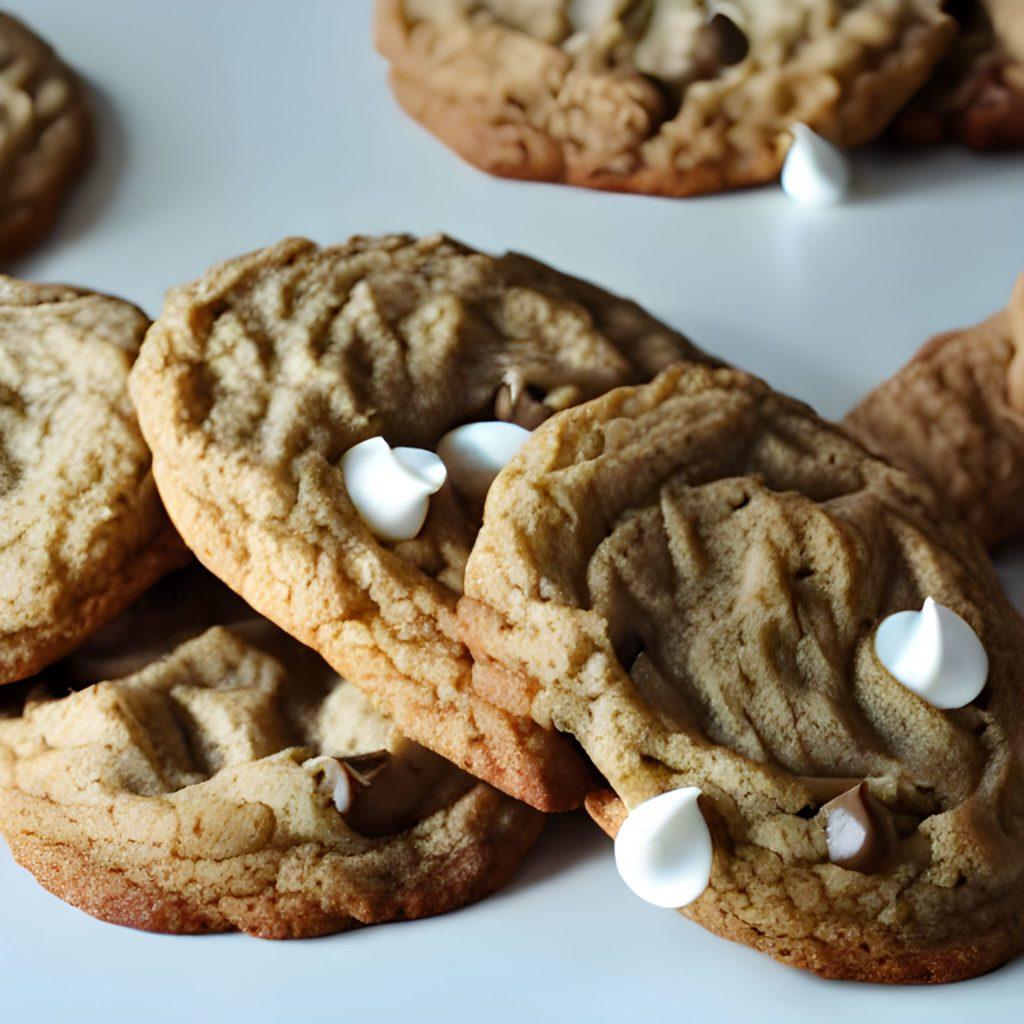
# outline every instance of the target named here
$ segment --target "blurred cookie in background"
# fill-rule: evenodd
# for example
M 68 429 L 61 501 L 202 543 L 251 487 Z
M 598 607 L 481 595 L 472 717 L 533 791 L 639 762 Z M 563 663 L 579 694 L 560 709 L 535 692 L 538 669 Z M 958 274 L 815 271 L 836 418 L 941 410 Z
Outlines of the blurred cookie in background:
M 83 169 L 90 148 L 91 124 L 82 86 L 76 74 L 62 62 L 49 45 L 18 20 L 0 12 L 0 216 L 0 261 L 10 260 L 36 245 L 50 230 L 66 193 Z
M 962 31 L 948 57 L 941 63 L 931 81 L 900 115 L 893 127 L 894 136 L 907 143 L 924 144 L 955 140 L 977 149 L 1003 149 L 1024 147 L 1024 4 L 1019 0 L 972 0 L 952 5 L 962 26 Z
M 843 148 L 874 139 L 925 81 L 951 45 L 957 26 L 938 0 L 611 0 L 537 0 L 377 0 L 376 47 L 391 63 L 391 86 L 404 109 L 463 158 L 492 174 L 620 191 L 685 196 L 768 182 L 777 178 L 799 123 Z

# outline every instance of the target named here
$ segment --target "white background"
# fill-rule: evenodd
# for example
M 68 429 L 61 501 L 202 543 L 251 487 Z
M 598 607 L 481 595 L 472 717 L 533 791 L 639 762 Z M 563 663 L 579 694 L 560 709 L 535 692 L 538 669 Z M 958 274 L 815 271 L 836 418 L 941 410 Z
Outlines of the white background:
M 399 113 L 387 90 L 384 64 L 370 49 L 369 0 L 16 0 L 5 6 L 29 21 L 87 76 L 96 94 L 99 157 L 49 243 L 13 271 L 31 279 L 67 281 L 125 295 L 156 315 L 166 286 L 192 278 L 218 259 L 298 233 L 329 243 L 354 233 L 446 231 L 480 248 L 520 250 L 633 297 L 709 349 L 836 416 L 906 359 L 929 334 L 980 319 L 1005 303 L 1016 273 L 1024 269 L 1024 157 L 977 157 L 958 151 L 858 156 L 856 195 L 838 210 L 810 211 L 791 204 L 776 188 L 689 201 L 652 200 L 493 180 L 466 166 Z M 984 979 L 930 990 L 826 983 L 708 935 L 677 915 L 640 904 L 618 882 L 607 841 L 583 818 L 555 820 L 512 886 L 483 904 L 434 920 L 379 927 L 328 939 L 274 944 L 235 935 L 194 938 L 151 936 L 101 924 L 51 898 L 0 849 L 0 1019 L 103 1021 L 278 1021 L 283 1019 L 501 1021 L 534 1019 L 692 1021 L 959 1021 L 1024 1009 L 1024 960 Z M 1024 596 L 1024 570 L 1007 579 Z

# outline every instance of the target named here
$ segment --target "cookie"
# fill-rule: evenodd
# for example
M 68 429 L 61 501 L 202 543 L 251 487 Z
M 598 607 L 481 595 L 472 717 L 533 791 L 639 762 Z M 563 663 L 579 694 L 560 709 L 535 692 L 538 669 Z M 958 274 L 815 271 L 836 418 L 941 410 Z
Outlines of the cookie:
M 940 335 L 927 343 L 906 366 L 866 397 L 844 420 L 845 427 L 867 447 L 931 484 L 945 512 L 972 528 L 988 547 L 1024 530 L 1024 276 L 1017 283 L 1007 309 L 973 327 Z
M 1011 958 L 1024 944 L 1024 799 L 1019 666 L 1024 655 L 1024 624 L 1006 600 L 985 553 L 973 536 L 939 514 L 928 487 L 877 458 L 801 404 L 738 372 L 687 365 L 668 369 L 650 384 L 620 389 L 562 414 L 540 427 L 491 487 L 483 526 L 468 562 L 460 615 L 479 687 L 506 695 L 508 707 L 573 736 L 630 810 L 660 794 L 697 786 L 714 850 L 709 886 L 683 912 L 715 932 L 829 977 L 898 982 L 944 981 L 981 973 Z M 941 711 L 887 672 L 873 646 L 877 626 L 896 612 L 919 608 L 928 595 L 967 621 L 989 654 L 988 681 L 980 697 L 955 710 Z M 881 865 L 872 870 L 843 868 L 829 844 L 830 801 L 864 783 L 896 834 Z M 623 813 L 613 798 L 594 795 L 590 811 L 613 832 Z
M 84 166 L 90 143 L 90 120 L 80 81 L 44 41 L 12 16 L 0 13 L 0 120 L 4 125 L 0 144 L 0 261 L 20 255 L 37 243 L 50 230 L 66 192 Z
M 1024 8 L 1018 0 L 969 0 L 961 6 L 961 32 L 951 52 L 938 67 L 933 77 L 894 122 L 892 133 L 899 140 L 915 145 L 955 140 L 977 149 L 1014 149 L 1024 146 Z
M 552 0 L 526 4 L 507 0 L 377 0 L 375 45 L 390 63 L 392 88 L 402 108 L 466 160 L 492 174 L 620 191 L 685 196 L 765 183 L 779 176 L 795 123 L 804 123 L 843 148 L 873 139 L 920 87 L 949 46 L 956 29 L 939 0 L 598 0 L 588 3 Z
M 186 555 L 162 510 L 150 470 L 151 460 L 127 393 L 128 374 L 149 321 L 139 309 L 118 299 L 68 287 L 39 285 L 0 276 L 0 684 L 23 678 L 65 654 Z
M 169 580 L 83 651 L 48 672 L 48 697 L 38 688 L 0 720 L 0 827 L 16 859 L 56 896 L 102 920 L 152 931 L 186 933 L 238 930 L 266 938 L 306 937 L 343 931 L 356 926 L 443 913 L 489 894 L 507 881 L 542 830 L 544 816 L 501 794 L 401 736 L 352 685 L 339 679 L 317 656 L 190 573 Z M 234 622 L 230 628 L 216 626 L 160 655 L 152 642 L 188 629 L 182 598 L 188 598 L 193 621 L 220 615 Z M 113 656 L 149 663 L 125 677 L 60 696 Z
M 261 613 L 319 652 L 341 674 L 365 690 L 405 734 L 499 788 L 545 811 L 577 806 L 591 783 L 585 764 L 566 741 L 497 706 L 471 686 L 471 661 L 458 635 L 456 613 L 463 571 L 479 522 L 479 505 L 448 484 L 421 506 L 419 533 L 403 542 L 383 541 L 366 525 L 349 496 L 343 463 L 353 447 L 377 435 L 379 445 L 415 446 L 428 461 L 446 431 L 475 420 L 534 424 L 556 411 L 627 382 L 643 380 L 680 357 L 701 358 L 686 340 L 630 303 L 520 255 L 487 256 L 440 236 L 423 240 L 392 236 L 323 248 L 294 239 L 218 266 L 195 283 L 173 290 L 147 339 L 130 382 L 162 497 L 177 528 L 201 561 Z

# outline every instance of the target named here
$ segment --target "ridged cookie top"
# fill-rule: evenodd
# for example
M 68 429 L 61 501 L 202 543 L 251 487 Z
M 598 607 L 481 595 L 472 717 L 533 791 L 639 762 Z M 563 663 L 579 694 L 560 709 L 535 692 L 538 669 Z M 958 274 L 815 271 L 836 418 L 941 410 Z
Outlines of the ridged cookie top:
M 159 559 L 145 553 L 167 527 L 150 474 L 150 456 L 138 426 L 127 391 L 128 373 L 149 321 L 135 306 L 113 298 L 61 286 L 36 285 L 0 276 L 0 683 L 24 676 L 53 660 L 111 615 L 159 572 Z
M 991 893 L 1016 901 L 1023 872 L 1024 804 L 1019 666 L 1024 655 L 1024 625 L 1005 599 L 981 546 L 952 522 L 941 520 L 929 489 L 877 459 L 804 406 L 739 373 L 685 367 L 668 370 L 651 384 L 620 390 L 557 417 L 537 432 L 491 486 L 480 535 L 467 569 L 463 621 L 482 687 L 496 671 L 512 701 L 525 702 L 537 720 L 573 734 L 628 807 L 677 786 L 699 786 L 707 796 L 719 853 L 709 894 L 754 928 L 797 937 L 808 919 L 859 929 L 905 927 L 917 943 L 941 945 L 957 929 L 981 931 L 1000 915 Z M 992 662 L 987 688 L 975 702 L 955 712 L 934 709 L 886 673 L 873 652 L 874 631 L 887 614 L 920 607 L 927 595 L 958 612 L 977 630 Z M 900 837 L 882 871 L 866 876 L 830 864 L 825 843 L 825 801 L 865 778 L 889 810 Z M 806 903 L 793 907 L 787 893 L 803 885 Z M 944 923 L 952 911 L 969 916 L 956 924 Z
M 404 739 L 355 687 L 339 679 L 319 657 L 259 618 L 196 571 L 163 583 L 83 651 L 50 671 L 48 682 L 58 698 L 37 691 L 0 721 L 0 826 L 16 857 L 57 895 L 107 921 L 154 930 L 186 933 L 237 928 L 268 937 L 310 936 L 374 922 L 441 912 L 484 895 L 504 882 L 540 832 L 542 817 L 470 778 L 447 761 Z M 143 665 L 131 674 L 60 697 L 69 681 L 85 678 L 116 656 Z M 182 642 L 174 638 L 218 617 L 233 620 L 230 629 L 217 626 Z M 170 653 L 158 655 L 161 638 Z
M 278 649 L 293 655 L 291 669 L 242 637 L 255 626 L 215 627 L 121 680 L 101 682 L 59 700 L 29 699 L 21 718 L 0 720 L 0 741 L 8 761 L 0 783 L 56 802 L 97 806 L 106 803 L 144 828 L 149 818 L 150 839 L 188 845 L 196 858 L 224 859 L 273 845 L 283 848 L 314 840 L 354 854 L 374 845 L 349 825 L 326 794 L 319 791 L 317 770 L 302 765 L 317 755 L 346 760 L 377 752 L 414 762 L 418 785 L 381 794 L 394 804 L 394 834 L 460 798 L 474 781 L 440 758 L 406 742 L 354 687 L 337 679 L 311 651 L 306 658 L 297 644 L 278 643 Z M 196 820 L 220 823 L 197 834 L 190 826 Z M 267 624 L 255 640 L 273 643 L 272 627 Z
M 778 173 L 794 122 L 804 122 L 841 145 L 854 145 L 874 137 L 922 83 L 951 40 L 956 27 L 939 0 L 600 0 L 588 3 L 565 0 L 378 0 L 377 46 L 392 63 L 394 89 L 405 108 L 470 161 L 498 174 L 565 181 L 597 187 L 683 195 L 770 180 Z
M 18 254 L 37 240 L 49 227 L 63 192 L 81 162 L 87 148 L 89 131 L 88 118 L 77 79 L 55 54 L 50 47 L 14 18 L 0 13 L 0 120 L 4 124 L 0 142 L 0 259 Z
M 576 793 L 558 801 L 577 802 L 585 785 L 577 760 L 555 740 L 486 706 L 470 706 L 469 659 L 455 632 L 455 605 L 478 520 L 449 485 L 433 498 L 426 525 L 414 540 L 387 546 L 363 525 L 347 496 L 339 461 L 354 444 L 378 434 L 391 444 L 433 449 L 448 429 L 475 419 L 493 420 L 503 389 L 547 414 L 626 383 L 645 380 L 676 359 L 701 357 L 687 341 L 631 303 L 516 254 L 491 257 L 444 238 L 390 236 L 324 248 L 296 239 L 221 265 L 195 283 L 170 292 L 164 312 L 149 333 L 132 380 L 133 396 L 154 455 L 157 480 L 175 523 L 204 563 L 262 612 L 316 648 L 350 680 L 374 689 L 405 732 L 516 794 L 545 805 L 551 773 L 571 775 Z M 535 756 L 549 781 L 537 783 Z M 545 750 L 523 753 L 535 741 Z

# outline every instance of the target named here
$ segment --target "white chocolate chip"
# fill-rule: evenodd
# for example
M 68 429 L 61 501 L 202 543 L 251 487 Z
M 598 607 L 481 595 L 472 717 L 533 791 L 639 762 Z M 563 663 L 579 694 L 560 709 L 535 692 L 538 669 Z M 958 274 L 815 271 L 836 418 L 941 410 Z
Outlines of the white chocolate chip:
M 516 424 L 497 420 L 470 423 L 452 430 L 440 440 L 437 451 L 447 468 L 454 488 L 471 502 L 482 503 L 493 481 L 504 466 L 516 455 L 532 432 Z
M 402 541 L 414 538 L 421 530 L 429 510 L 430 497 L 442 487 L 446 478 L 445 465 L 436 454 L 422 449 L 399 447 L 392 450 L 385 439 L 377 436 L 357 444 L 344 455 L 341 461 L 342 474 L 349 497 L 364 524 L 378 538 L 389 541 Z
M 339 814 L 344 814 L 350 809 L 353 797 L 352 782 L 349 772 L 343 764 L 335 758 L 327 756 L 320 756 L 306 761 L 302 765 L 303 769 L 316 777 L 321 787 L 329 793 Z
M 942 709 L 958 708 L 967 705 L 981 693 L 987 681 L 988 669 L 987 653 L 971 626 L 957 614 L 928 597 L 921 612 L 907 611 L 891 614 L 880 624 L 875 637 L 875 651 L 878 659 L 894 678 L 935 707 Z
M 781 183 L 785 193 L 798 202 L 811 205 L 827 205 L 839 203 L 848 193 L 851 180 L 850 165 L 844 153 L 804 124 L 797 124 L 792 127 L 793 140 L 782 170 Z
M 641 804 L 630 812 L 620 828 L 615 841 L 616 866 L 624 882 L 639 897 L 657 906 L 668 908 L 682 907 L 696 900 L 706 889 L 710 879 L 713 851 L 710 833 L 698 803 L 700 789 L 687 787 L 662 794 Z

